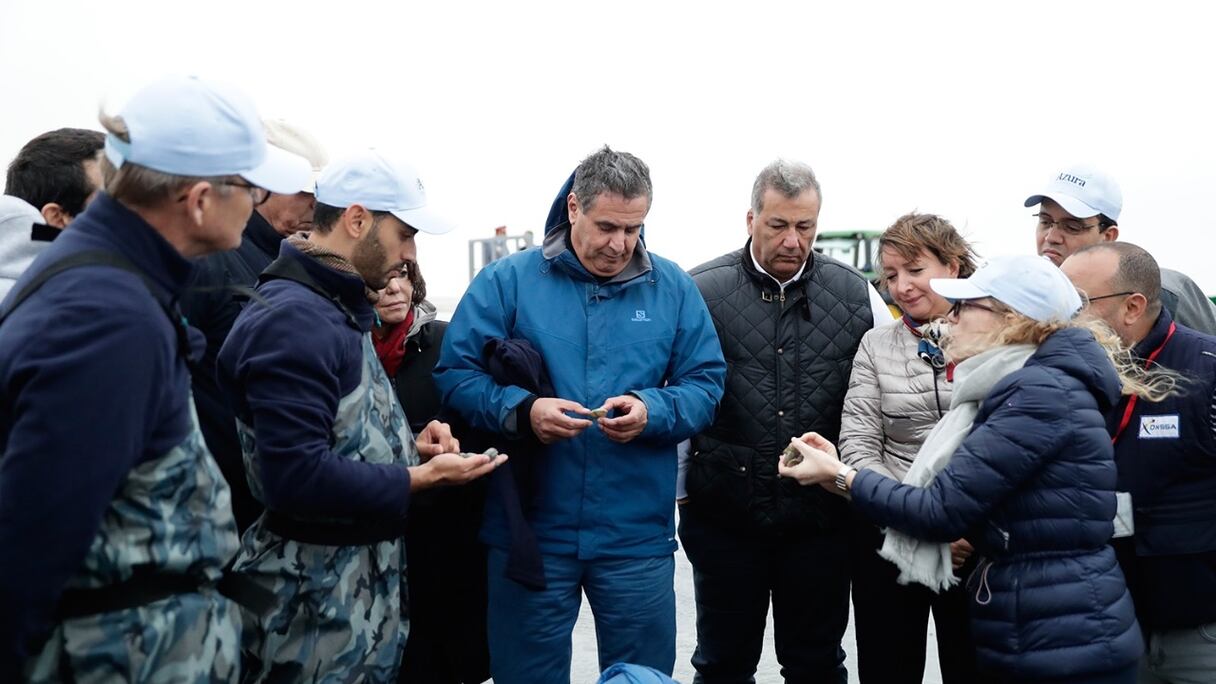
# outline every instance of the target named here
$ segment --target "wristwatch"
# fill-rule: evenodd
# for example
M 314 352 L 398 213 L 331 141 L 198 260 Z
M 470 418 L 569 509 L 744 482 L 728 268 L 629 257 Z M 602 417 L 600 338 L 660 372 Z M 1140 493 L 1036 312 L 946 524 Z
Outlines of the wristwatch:
M 835 477 L 835 487 L 842 493 L 848 494 L 849 492 L 848 476 L 852 473 L 857 472 L 855 468 L 851 466 L 842 464 Z

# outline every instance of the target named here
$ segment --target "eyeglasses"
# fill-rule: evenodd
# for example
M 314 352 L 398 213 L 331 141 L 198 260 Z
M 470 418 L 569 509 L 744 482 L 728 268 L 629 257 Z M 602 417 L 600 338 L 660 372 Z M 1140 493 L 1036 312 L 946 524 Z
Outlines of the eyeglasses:
M 269 199 L 270 192 L 264 188 L 250 184 L 231 181 L 221 181 L 220 185 L 242 188 L 246 189 L 249 193 L 254 206 L 256 207 L 261 205 Z
M 974 308 L 984 310 L 997 315 L 1000 313 L 997 309 L 977 303 L 972 300 L 956 300 L 950 310 L 948 315 L 958 318 L 963 308 Z
M 1117 297 L 1124 297 L 1136 294 L 1136 292 L 1127 291 L 1094 297 L 1085 297 L 1087 303 L 1092 303 L 1099 300 Z
M 215 184 L 246 189 L 250 196 L 254 207 L 258 207 L 267 201 L 271 193 L 264 188 L 250 184 L 231 181 L 220 181 Z M 182 202 L 189 196 L 185 194 L 177 198 L 176 202 Z
M 1042 232 L 1046 232 L 1055 227 L 1064 233 L 1070 236 L 1077 236 L 1085 233 L 1094 228 L 1098 228 L 1099 233 L 1107 228 L 1100 223 L 1096 224 L 1086 224 L 1081 219 L 1071 218 L 1057 220 L 1048 214 L 1040 212 L 1032 215 L 1038 219 L 1038 230 Z

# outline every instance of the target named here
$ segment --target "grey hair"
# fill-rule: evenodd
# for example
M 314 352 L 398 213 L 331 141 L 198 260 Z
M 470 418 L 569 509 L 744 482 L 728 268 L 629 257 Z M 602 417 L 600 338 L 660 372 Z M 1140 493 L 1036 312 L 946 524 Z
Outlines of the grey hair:
M 818 197 L 822 199 L 821 187 L 811 167 L 804 163 L 778 159 L 765 167 L 756 178 L 753 187 L 750 207 L 755 214 L 763 211 L 763 197 L 767 189 L 774 189 L 791 200 L 809 189 L 813 189 Z
M 175 195 L 182 187 L 199 182 L 210 182 L 221 193 L 225 194 L 231 189 L 221 184 L 238 179 L 234 176 L 206 177 L 191 177 L 166 173 L 128 162 L 117 169 L 104 153 L 100 163 L 103 179 L 103 186 L 106 193 L 118 201 L 131 206 L 150 208 L 173 200 Z M 107 133 L 124 142 L 130 142 L 129 128 L 121 116 L 110 115 L 104 112 L 99 112 L 99 121 Z
M 649 205 L 653 198 L 653 191 L 648 166 L 640 159 L 630 153 L 614 151 L 606 145 L 581 161 L 576 170 L 572 191 L 577 198 L 583 211 L 590 210 L 598 196 L 606 192 L 622 196 L 627 201 L 644 195 Z
M 1159 265 L 1148 251 L 1132 243 L 1116 241 L 1109 241 L 1095 244 L 1078 251 L 1077 254 L 1101 250 L 1113 251 L 1118 257 L 1117 269 L 1109 285 L 1116 291 L 1128 291 L 1142 294 L 1148 302 L 1148 314 L 1159 313 L 1162 305 L 1161 298 L 1161 277 Z

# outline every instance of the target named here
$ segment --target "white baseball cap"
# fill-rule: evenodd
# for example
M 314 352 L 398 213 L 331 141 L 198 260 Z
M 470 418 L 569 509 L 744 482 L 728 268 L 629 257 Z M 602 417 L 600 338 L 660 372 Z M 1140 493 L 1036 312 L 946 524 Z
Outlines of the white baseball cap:
M 322 144 L 309 132 L 290 122 L 282 119 L 266 119 L 263 123 L 268 144 L 303 158 L 310 164 L 311 172 L 300 192 L 314 193 L 316 180 L 322 170 L 328 163 L 328 156 Z
M 1108 175 L 1090 166 L 1080 165 L 1067 168 L 1055 175 L 1047 184 L 1044 190 L 1027 198 L 1023 206 L 1029 207 L 1041 204 L 1044 198 L 1053 200 L 1074 217 L 1084 219 L 1102 214 L 1112 221 L 1117 221 L 1121 211 L 1122 197 L 1119 185 Z
M 390 159 L 373 148 L 334 161 L 324 168 L 316 183 L 316 201 L 333 207 L 344 208 L 357 204 L 374 211 L 387 211 L 416 230 L 431 234 L 444 234 L 455 226 L 428 208 L 425 188 L 413 166 L 398 159 Z
M 303 158 L 267 145 L 261 121 L 252 100 L 230 85 L 188 77 L 169 77 L 150 84 L 135 94 L 119 113 L 128 130 L 130 142 L 124 142 L 112 134 L 106 136 L 105 155 L 117 169 L 128 162 L 164 173 L 194 177 L 239 176 L 253 184 L 275 193 L 294 194 L 307 182 L 310 167 Z
M 933 291 L 950 300 L 965 300 L 991 297 L 1029 318 L 1042 322 L 1069 320 L 1082 308 L 1082 301 L 1075 287 L 1059 268 L 1045 257 L 1026 255 L 994 257 L 967 279 L 930 278 L 930 286 Z

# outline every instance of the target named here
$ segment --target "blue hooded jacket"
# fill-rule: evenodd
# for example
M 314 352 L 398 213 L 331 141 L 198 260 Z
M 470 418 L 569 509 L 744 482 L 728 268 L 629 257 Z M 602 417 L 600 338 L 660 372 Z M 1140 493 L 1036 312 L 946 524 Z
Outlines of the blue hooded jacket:
M 854 504 L 879 525 L 891 527 L 928 541 L 947 542 L 966 537 L 983 559 L 967 582 L 973 636 L 980 666 L 1008 675 L 1032 680 L 1109 672 L 1135 663 L 1144 649 L 1130 596 L 1110 544 L 1115 510 L 1116 466 L 1103 415 L 1120 397 L 1120 384 L 1112 366 L 1090 332 L 1067 327 L 1046 339 L 1023 367 L 1002 379 L 982 402 L 973 427 L 946 467 L 927 488 L 906 486 L 867 468 L 857 474 L 852 487 Z
M 515 434 L 516 408 L 532 395 L 522 387 L 496 385 L 483 364 L 482 349 L 489 338 L 526 339 L 542 354 L 558 396 L 594 409 L 610 397 L 632 392 L 647 405 L 648 422 L 642 433 L 626 445 L 610 441 L 594 424 L 575 438 L 558 441 L 541 450 L 537 465 L 540 485 L 529 518 L 543 553 L 588 559 L 655 557 L 675 551 L 674 509 L 677 444 L 709 426 L 724 388 L 725 364 L 709 312 L 691 278 L 673 262 L 648 253 L 640 239 L 630 262 L 620 275 L 602 282 L 586 270 L 565 243 L 570 226 L 565 205 L 573 178 L 561 190 L 550 215 L 543 247 L 515 254 L 490 264 L 477 275 L 459 305 L 448 328 L 434 376 L 445 404 L 477 428 L 503 434 Z M 500 506 L 493 500 L 488 502 L 483 538 L 493 546 L 506 549 L 509 539 Z

